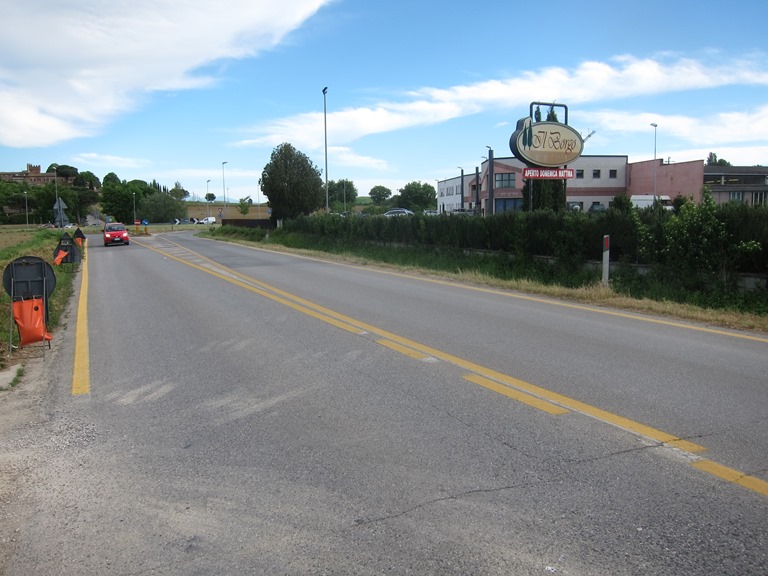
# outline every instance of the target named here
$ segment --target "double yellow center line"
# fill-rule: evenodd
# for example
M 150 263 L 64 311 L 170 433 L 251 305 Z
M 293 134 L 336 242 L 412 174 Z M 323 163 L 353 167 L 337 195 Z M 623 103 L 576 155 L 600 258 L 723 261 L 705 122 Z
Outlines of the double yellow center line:
M 235 271 L 164 238 L 177 251 L 181 250 L 185 257 L 193 258 L 195 262 L 143 242 L 135 242 L 166 257 L 214 276 L 349 332 L 361 335 L 367 333 L 378 336 L 377 343 L 416 360 L 437 360 L 452 364 L 469 372 L 463 379 L 553 415 L 567 414 L 571 411 L 578 412 L 687 453 L 694 467 L 722 479 L 742 486 L 764 496 L 768 496 L 768 482 L 694 455 L 706 451 L 704 447 L 679 437 L 516 378 L 357 320 Z M 80 326 L 87 324 L 87 264 L 84 258 L 75 350 L 75 365 L 72 390 L 73 395 L 87 394 L 89 390 L 87 328 Z

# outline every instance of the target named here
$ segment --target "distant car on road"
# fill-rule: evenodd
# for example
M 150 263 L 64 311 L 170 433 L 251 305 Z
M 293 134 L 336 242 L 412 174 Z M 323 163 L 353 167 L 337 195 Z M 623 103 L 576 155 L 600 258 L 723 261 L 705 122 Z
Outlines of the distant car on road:
M 436 210 L 424 210 L 423 213 L 424 216 L 438 216 L 439 214 L 440 213 Z
M 216 222 L 216 217 L 212 216 L 209 216 L 197 221 L 197 224 L 215 224 Z
M 386 217 L 407 216 L 411 216 L 415 213 L 408 209 L 402 208 L 395 208 L 388 211 L 383 214 Z
M 113 244 L 120 244 L 129 245 L 129 234 L 124 224 L 120 223 L 107 223 L 103 231 L 103 236 L 104 246 L 107 247 Z

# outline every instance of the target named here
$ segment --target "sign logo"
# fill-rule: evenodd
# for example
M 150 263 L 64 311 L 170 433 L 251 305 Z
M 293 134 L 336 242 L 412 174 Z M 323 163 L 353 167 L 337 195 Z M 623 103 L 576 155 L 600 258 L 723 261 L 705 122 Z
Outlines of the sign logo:
M 516 157 L 530 166 L 557 167 L 565 165 L 575 160 L 582 154 L 584 143 L 580 134 L 568 125 L 557 122 L 544 121 L 533 123 L 529 116 L 518 121 L 516 129 L 510 138 L 510 149 Z

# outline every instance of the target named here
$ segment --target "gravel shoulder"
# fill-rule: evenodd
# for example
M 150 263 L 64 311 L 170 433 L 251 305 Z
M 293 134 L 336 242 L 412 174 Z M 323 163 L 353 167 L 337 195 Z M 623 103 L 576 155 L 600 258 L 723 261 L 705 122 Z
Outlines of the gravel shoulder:
M 17 535 L 35 508 L 28 489 L 33 485 L 36 470 L 39 465 L 39 452 L 36 447 L 48 420 L 45 408 L 45 399 L 49 381 L 47 369 L 51 354 L 46 350 L 46 361 L 41 357 L 26 359 L 24 366 L 24 374 L 17 385 L 11 388 L 10 384 L 16 377 L 20 365 L 13 365 L 0 372 L 0 387 L 5 389 L 0 393 L 0 574 L 4 574 L 7 563 L 15 551 Z

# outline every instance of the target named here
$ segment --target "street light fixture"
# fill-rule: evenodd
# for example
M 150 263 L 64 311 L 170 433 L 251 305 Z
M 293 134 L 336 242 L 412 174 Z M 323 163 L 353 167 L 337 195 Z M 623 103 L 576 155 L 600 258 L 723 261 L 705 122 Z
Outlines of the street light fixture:
M 206 195 L 205 199 L 207 207 L 207 215 L 209 218 L 210 214 L 210 202 L 208 198 L 209 198 L 209 184 L 211 180 L 212 179 L 208 179 L 206 182 Z
M 58 167 L 57 164 L 54 168 L 55 195 L 56 199 L 55 208 L 55 214 L 56 212 L 55 221 L 57 227 L 61 228 L 61 209 L 60 202 L 58 194 L 57 177 L 57 171 Z
M 460 186 L 461 192 L 460 191 L 461 196 L 461 200 L 460 207 L 463 211 L 464 207 L 464 171 L 463 167 L 458 167 L 461 171 L 461 182 Z
M 224 165 L 228 163 L 227 161 L 223 161 L 222 164 L 222 184 L 223 188 L 224 206 L 224 212 L 221 214 L 224 214 L 226 210 L 227 206 L 226 189 L 225 182 L 225 178 Z
M 326 96 L 328 87 L 324 87 L 322 90 L 323 96 L 324 118 L 324 138 L 325 160 L 325 181 L 326 203 L 326 213 L 329 212 L 329 202 L 328 179 L 328 164 L 327 141 L 327 117 Z
M 137 224 L 136 219 L 136 207 L 135 196 L 135 192 L 132 193 L 133 197 L 133 216 L 134 224 Z
M 490 146 L 486 145 L 489 151 L 488 157 L 489 167 L 489 188 L 488 186 L 489 193 L 488 200 L 489 204 L 488 213 L 493 216 L 494 212 L 494 159 L 493 150 Z
M 657 146 L 656 148 L 657 140 L 657 123 L 653 123 L 649 124 L 654 128 L 654 157 L 653 186 L 653 190 L 654 202 L 656 199 L 656 192 L 657 194 L 656 185 L 656 179 L 657 161 L 656 156 L 657 158 Z
M 28 200 L 28 193 L 25 189 L 24 193 L 25 197 L 25 205 L 26 223 L 26 227 L 29 227 Z

